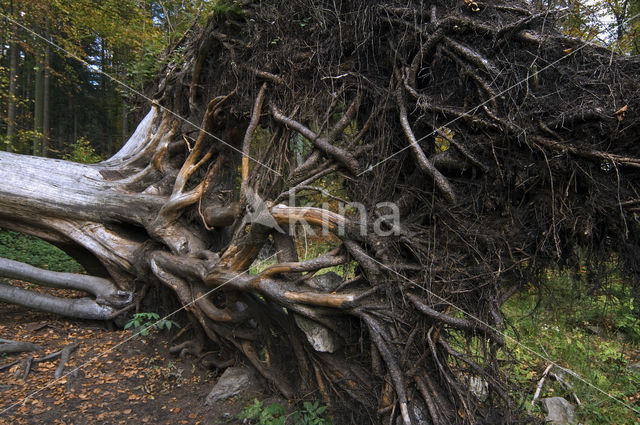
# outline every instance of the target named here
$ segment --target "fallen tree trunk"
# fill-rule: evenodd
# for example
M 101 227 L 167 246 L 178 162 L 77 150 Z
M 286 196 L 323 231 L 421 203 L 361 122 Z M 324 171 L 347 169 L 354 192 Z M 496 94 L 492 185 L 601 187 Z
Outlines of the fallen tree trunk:
M 75 317 L 107 318 L 132 300 L 129 294 L 149 285 L 169 292 L 187 311 L 194 329 L 193 340 L 181 342 L 171 351 L 196 354 L 213 349 L 218 355 L 217 364 L 229 364 L 239 357 L 250 363 L 286 397 L 294 398 L 318 389 L 342 423 L 447 423 L 518 422 L 521 412 L 509 397 L 510 383 L 497 364 L 504 354 L 501 304 L 522 282 L 535 282 L 550 264 L 595 264 L 615 253 L 622 271 L 637 277 L 639 174 L 637 57 L 617 57 L 604 49 L 561 36 L 549 21 L 553 14 L 534 14 L 517 1 L 475 2 L 428 2 L 356 1 L 324 6 L 303 0 L 279 4 L 247 2 L 243 11 L 212 16 L 204 28 L 194 27 L 182 43 L 183 58 L 168 64 L 159 78 L 154 103 L 130 140 L 115 156 L 99 164 L 86 165 L 0 152 L 0 226 L 41 237 L 74 255 L 96 278 L 53 274 L 4 261 L 6 275 L 89 292 L 97 299 L 63 299 L 2 285 L 0 299 Z M 318 258 L 299 258 L 300 224 L 325 236 L 334 245 Z M 488 383 L 489 398 L 480 402 L 464 384 L 472 375 Z M 265 243 L 276 245 L 266 270 L 249 272 Z M 340 266 L 354 273 L 334 280 L 315 274 Z M 297 192 L 320 194 L 301 202 Z M 536 85 L 528 84 L 537 60 Z M 622 105 L 628 105 L 626 116 L 615 115 Z

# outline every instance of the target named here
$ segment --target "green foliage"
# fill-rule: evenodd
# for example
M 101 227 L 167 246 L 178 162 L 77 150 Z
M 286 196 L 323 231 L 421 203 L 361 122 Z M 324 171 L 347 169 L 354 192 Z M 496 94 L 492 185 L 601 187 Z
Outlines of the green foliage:
M 70 146 L 71 152 L 65 155 L 64 155 L 63 159 L 71 161 L 81 163 L 96 163 L 101 161 L 102 159 L 96 152 L 89 140 L 81 136 L 77 141 Z
M 32 147 L 34 143 L 40 144 L 42 139 L 42 133 L 31 130 L 18 129 L 13 138 L 9 138 L 6 134 L 0 135 L 0 149 L 20 153 L 32 153 Z
M 142 313 L 137 313 L 128 321 L 124 327 L 124 329 L 133 328 L 137 330 L 135 335 L 147 336 L 150 332 L 155 330 L 158 331 L 164 329 L 169 330 L 173 327 L 179 327 L 179 324 L 171 320 L 164 319 L 160 319 L 160 317 L 157 313 L 147 312 L 140 312 Z
M 295 413 L 294 415 L 295 425 L 332 425 L 332 422 L 330 418 L 326 417 L 327 410 L 327 406 L 320 405 L 318 401 L 313 402 L 304 402 L 302 410 Z
M 303 28 L 310 24 L 312 20 L 312 18 L 310 17 L 306 17 L 301 20 L 296 20 L 292 21 L 295 22 L 299 24 L 301 28 Z
M 209 12 L 213 18 L 218 19 L 218 20 L 227 18 L 238 19 L 243 17 L 244 13 L 241 6 L 238 1 L 220 0 L 210 2 L 210 6 Z
M 540 305 L 538 288 L 532 288 L 508 301 L 504 307 L 505 314 L 517 332 L 517 336 L 522 344 L 556 361 L 561 366 L 573 371 L 612 396 L 633 405 L 633 400 L 640 396 L 640 373 L 629 371 L 628 366 L 634 359 L 634 354 L 640 347 L 638 320 L 634 313 L 633 300 L 630 289 L 621 284 L 614 271 L 610 271 L 610 281 L 594 295 L 587 292 L 588 285 L 578 276 L 557 272 L 550 273 L 544 289 L 544 298 Z M 594 425 L 617 423 L 633 423 L 636 414 L 595 389 L 555 366 L 552 371 L 560 375 L 574 387 L 571 391 L 560 383 L 551 379 L 546 380 L 541 397 L 560 396 L 572 401 L 572 392 L 576 393 L 584 405 L 578 409 L 582 422 Z M 521 398 L 523 402 L 529 403 L 547 362 L 519 345 L 509 343 L 518 362 L 507 371 L 525 389 L 514 396 Z M 510 335 L 516 338 L 516 333 L 512 331 Z
M 143 89 L 146 85 L 150 83 L 163 64 L 158 58 L 164 46 L 156 40 L 146 40 L 140 51 L 140 54 L 130 64 L 127 69 L 127 78 L 130 82 L 132 86 L 139 89 Z M 128 95 L 131 93 L 126 93 L 124 94 Z
M 0 229 L 0 257 L 22 262 L 38 267 L 54 271 L 79 273 L 83 272 L 83 268 L 79 264 L 60 249 L 37 238 L 27 235 L 11 231 Z
M 640 11 L 640 0 L 594 0 L 585 2 L 566 0 L 535 0 L 534 3 L 543 8 L 565 8 L 561 23 L 563 29 L 566 34 L 601 44 L 619 52 L 637 54 L 640 50 L 640 19 L 638 15 Z
M 286 410 L 284 406 L 278 403 L 273 403 L 266 407 L 261 401 L 254 399 L 252 403 L 246 406 L 238 416 L 245 423 L 263 425 L 285 425 L 287 422 Z M 333 425 L 332 421 L 327 415 L 327 407 L 319 404 L 316 400 L 315 402 L 304 402 L 301 410 L 294 412 L 293 417 L 293 425 Z
M 286 417 L 285 415 L 286 411 L 284 406 L 278 403 L 274 403 L 265 407 L 261 401 L 254 399 L 252 404 L 247 405 L 237 418 L 244 420 L 244 423 L 264 425 L 284 425 L 286 421 Z

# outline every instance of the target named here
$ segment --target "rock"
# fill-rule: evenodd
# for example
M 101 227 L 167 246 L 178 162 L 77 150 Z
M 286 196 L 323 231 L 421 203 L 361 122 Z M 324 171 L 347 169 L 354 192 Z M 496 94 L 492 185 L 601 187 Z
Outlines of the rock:
M 342 282 L 343 278 L 334 272 L 329 272 L 314 276 L 310 280 L 309 278 L 308 284 L 315 289 L 320 291 L 329 293 L 335 291 Z
M 632 371 L 633 372 L 640 372 L 640 362 L 636 362 L 628 366 L 628 369 Z
M 271 260 L 275 261 L 275 257 L 276 251 L 274 244 L 269 240 L 267 240 L 267 242 L 263 244 L 263 245 L 258 255 L 258 260 L 261 261 Z
M 600 336 L 602 337 L 605 333 L 604 329 L 602 327 L 595 325 L 589 325 L 585 327 L 588 331 L 595 335 Z
M 330 330 L 324 326 L 314 321 L 299 315 L 294 315 L 296 323 L 306 336 L 308 341 L 317 352 L 328 352 L 332 353 L 336 351 L 340 348 L 340 342 L 338 337 Z
M 625 342 L 630 341 L 631 338 L 630 337 L 626 332 L 619 330 L 616 333 L 616 338 L 618 341 Z
M 211 405 L 218 401 L 232 397 L 243 391 L 257 390 L 261 387 L 259 379 L 253 369 L 238 367 L 228 367 L 219 379 L 207 397 L 205 403 L 207 405 Z
M 546 414 L 545 421 L 552 424 L 562 425 L 567 424 L 577 424 L 577 418 L 575 412 L 575 407 L 562 397 L 553 397 L 549 398 L 539 399 Z
M 469 388 L 471 392 L 478 400 L 483 401 L 488 397 L 489 393 L 488 385 L 486 381 L 480 378 L 472 375 L 469 379 Z
M 427 425 L 431 425 L 432 423 L 431 419 L 426 406 L 423 402 L 415 398 L 408 403 L 408 407 L 409 415 L 411 419 L 413 424 Z M 395 425 L 405 425 L 401 415 L 397 414 L 395 422 Z

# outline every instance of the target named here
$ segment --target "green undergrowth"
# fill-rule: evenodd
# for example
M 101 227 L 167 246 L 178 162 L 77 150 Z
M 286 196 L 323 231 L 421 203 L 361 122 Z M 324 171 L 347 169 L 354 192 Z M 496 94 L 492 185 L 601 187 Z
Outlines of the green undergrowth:
M 507 333 L 521 343 L 509 342 L 517 361 L 508 371 L 524 390 L 516 396 L 536 414 L 541 414 L 538 405 L 530 406 L 535 390 L 550 359 L 561 367 L 553 366 L 551 371 L 570 384 L 571 388 L 555 379 L 550 373 L 545 380 L 540 397 L 562 397 L 577 406 L 576 395 L 582 404 L 577 410 L 581 424 L 627 424 L 638 423 L 638 413 L 614 400 L 618 399 L 640 411 L 640 372 L 632 371 L 629 366 L 640 361 L 640 315 L 635 311 L 631 290 L 615 277 L 594 293 L 588 294 L 584 280 L 564 272 L 553 272 L 548 275 L 546 285 L 541 288 L 532 287 L 515 296 L 504 305 L 503 310 L 511 326 Z M 573 371 L 590 384 L 585 383 L 560 367 Z M 541 358 L 532 351 L 546 357 Z
M 84 271 L 83 267 L 64 252 L 58 248 L 38 238 L 16 232 L 0 229 L 0 258 L 5 258 L 26 263 L 37 267 L 54 271 L 80 273 Z
M 306 236 L 303 229 L 298 229 L 294 239 L 298 255 L 299 261 L 303 261 L 316 258 L 329 252 L 341 244 L 340 240 L 334 236 L 319 237 L 313 236 Z M 318 275 L 333 272 L 346 279 L 350 279 L 355 276 L 356 262 L 350 261 L 349 263 L 325 268 L 319 270 L 314 274 Z M 249 274 L 257 274 L 276 264 L 277 260 L 275 254 L 263 260 L 256 260 L 249 270 Z
M 252 403 L 245 406 L 243 410 L 238 416 L 244 424 L 261 425 L 333 425 L 332 420 L 328 417 L 327 406 L 321 405 L 318 401 L 312 402 L 304 402 L 301 408 L 291 413 L 287 414 L 287 409 L 281 403 L 274 403 L 267 405 L 255 398 Z

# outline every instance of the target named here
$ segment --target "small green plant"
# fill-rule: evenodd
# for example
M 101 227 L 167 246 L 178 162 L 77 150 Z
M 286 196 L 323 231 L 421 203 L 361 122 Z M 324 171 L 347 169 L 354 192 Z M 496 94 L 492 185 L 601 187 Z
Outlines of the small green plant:
M 261 401 L 254 399 L 252 403 L 246 406 L 238 416 L 245 424 L 270 425 L 285 425 L 287 422 L 286 409 L 281 403 L 274 403 L 266 407 Z M 301 410 L 294 412 L 293 417 L 293 425 L 333 425 L 331 419 L 327 417 L 327 407 L 322 405 L 317 401 L 313 402 L 304 402 Z
M 96 152 L 89 140 L 81 136 L 76 142 L 71 145 L 71 152 L 65 155 L 64 155 L 63 159 L 75 162 L 82 163 L 96 163 L 101 161 L 102 159 Z
M 300 21 L 299 25 L 303 28 L 308 25 L 311 21 L 312 18 L 311 17 L 307 17 Z
M 136 313 L 125 325 L 124 329 L 134 328 L 140 330 L 136 333 L 143 336 L 147 336 L 151 331 L 164 329 L 169 330 L 173 327 L 180 327 L 177 323 L 173 321 L 165 319 L 160 319 L 160 317 L 157 313 L 145 312 L 140 313 Z
M 327 412 L 327 406 L 320 405 L 318 401 L 313 402 L 304 402 L 302 410 L 295 413 L 294 417 L 295 425 L 332 425 L 331 419 L 325 416 Z
M 278 403 L 274 403 L 266 407 L 265 407 L 261 401 L 254 399 L 252 403 L 246 406 L 238 416 L 245 424 L 274 425 L 285 425 L 286 419 L 285 415 L 286 411 L 283 405 Z

